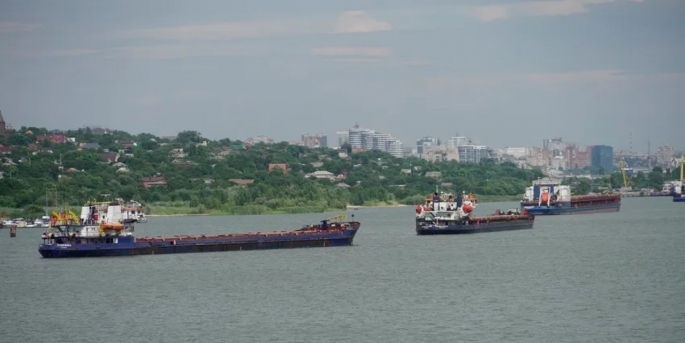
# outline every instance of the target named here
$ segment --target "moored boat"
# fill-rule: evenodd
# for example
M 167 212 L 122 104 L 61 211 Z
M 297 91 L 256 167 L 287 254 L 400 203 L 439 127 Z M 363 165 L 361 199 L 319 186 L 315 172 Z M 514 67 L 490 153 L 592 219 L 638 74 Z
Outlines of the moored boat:
M 525 195 L 520 204 L 521 210 L 525 210 L 529 213 L 535 215 L 581 214 L 587 213 L 619 212 L 621 203 L 621 197 L 620 193 L 613 193 L 582 195 L 574 196 L 572 195 L 570 186 L 557 183 L 546 183 L 536 182 L 526 189 Z
M 477 204 L 476 198 L 471 195 L 467 196 L 463 193 L 455 198 L 452 194 L 444 193 L 440 194 L 436 192 L 428 198 L 424 204 L 416 205 L 416 224 L 415 228 L 417 235 L 467 234 L 528 229 L 533 228 L 534 216 L 526 212 L 515 209 L 504 212 L 497 210 L 493 215 L 485 216 L 472 216 Z
M 338 216 L 324 220 L 315 225 L 309 225 L 297 230 L 287 231 L 213 235 L 181 235 L 165 237 L 149 237 L 135 238 L 134 233 L 134 225 L 137 219 L 123 219 L 120 203 L 111 203 L 103 219 L 94 206 L 84 206 L 81 217 L 77 222 L 73 220 L 61 221 L 53 221 L 52 232 L 45 232 L 42 236 L 43 242 L 39 247 L 39 253 L 45 258 L 81 257 L 122 256 L 225 251 L 310 247 L 350 246 L 361 224 L 356 221 L 342 221 L 346 216 Z
M 685 191 L 684 174 L 685 156 L 681 156 L 680 171 L 680 182 L 679 193 L 677 188 L 672 189 L 672 198 L 673 202 L 685 202 Z

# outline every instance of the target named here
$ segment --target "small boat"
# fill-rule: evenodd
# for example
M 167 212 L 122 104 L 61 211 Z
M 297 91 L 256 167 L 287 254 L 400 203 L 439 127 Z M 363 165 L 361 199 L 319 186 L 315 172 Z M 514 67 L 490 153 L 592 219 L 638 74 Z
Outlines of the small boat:
M 533 185 L 527 188 L 524 198 L 520 204 L 521 210 L 525 210 L 529 213 L 535 215 L 583 214 L 592 213 L 619 212 L 621 203 L 621 193 L 609 193 L 572 196 L 571 187 L 567 185 L 561 185 L 555 182 L 542 182 L 536 181 Z
M 477 205 L 477 198 L 471 194 L 467 196 L 463 193 L 455 198 L 452 194 L 446 193 L 439 194 L 436 192 L 427 199 L 425 203 L 416 206 L 416 231 L 417 235 L 465 234 L 529 229 L 533 228 L 535 216 L 526 212 L 515 209 L 504 212 L 498 209 L 493 215 L 477 217 L 472 215 Z
M 680 169 L 680 192 L 677 192 L 677 190 L 675 187 L 672 191 L 672 198 L 673 202 L 685 202 L 685 191 L 684 174 L 685 156 L 681 156 Z
M 122 256 L 246 250 L 315 247 L 350 246 L 361 224 L 356 221 L 342 221 L 347 216 L 338 216 L 324 220 L 315 225 L 308 225 L 300 229 L 292 231 L 262 232 L 235 234 L 207 235 L 182 235 L 163 237 L 149 237 L 135 238 L 134 227 L 136 220 L 123 217 L 120 203 L 114 202 L 109 205 L 103 217 L 95 206 L 83 206 L 81 218 L 62 216 L 51 220 L 51 231 L 42 233 L 43 243 L 39 245 L 38 252 L 45 258 L 84 257 Z

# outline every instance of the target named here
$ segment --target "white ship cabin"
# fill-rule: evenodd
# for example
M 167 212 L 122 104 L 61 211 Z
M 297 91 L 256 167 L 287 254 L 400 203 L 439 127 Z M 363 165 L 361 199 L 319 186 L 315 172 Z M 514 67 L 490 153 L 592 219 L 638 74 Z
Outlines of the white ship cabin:
M 463 194 L 456 197 L 450 193 L 434 193 L 426 199 L 425 203 L 421 205 L 417 205 L 416 214 L 418 220 L 459 220 L 463 218 L 468 217 L 475 207 L 476 205 L 476 198 L 471 194 L 467 195 Z
M 119 237 L 132 236 L 134 231 L 133 221 L 125 220 L 120 204 L 112 203 L 105 208 L 99 204 L 91 204 L 82 207 L 81 214 L 76 220 L 75 213 L 70 223 L 64 223 L 58 222 L 52 228 L 57 230 L 49 233 L 45 231 L 41 237 L 49 242 L 64 243 L 117 243 Z
M 571 201 L 571 190 L 569 185 L 561 185 L 558 183 L 548 183 L 550 184 L 540 183 L 526 188 L 524 197 L 522 201 L 525 202 L 565 202 Z
M 87 205 L 82 207 L 80 218 L 83 224 L 117 223 L 121 223 L 126 218 L 122 211 L 122 206 L 111 202 L 106 208 L 94 205 L 90 206 Z

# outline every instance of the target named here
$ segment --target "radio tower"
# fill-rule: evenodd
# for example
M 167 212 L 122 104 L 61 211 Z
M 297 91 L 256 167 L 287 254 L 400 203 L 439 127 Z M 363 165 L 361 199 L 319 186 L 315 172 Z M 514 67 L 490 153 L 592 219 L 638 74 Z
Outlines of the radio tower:
M 633 155 L 632 137 L 632 132 L 630 132 L 629 135 L 629 154 L 632 155 Z

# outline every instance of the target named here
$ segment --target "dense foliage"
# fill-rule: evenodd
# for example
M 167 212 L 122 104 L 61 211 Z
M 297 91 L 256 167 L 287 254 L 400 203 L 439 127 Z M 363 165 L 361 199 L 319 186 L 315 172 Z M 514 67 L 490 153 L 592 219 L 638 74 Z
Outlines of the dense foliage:
M 45 206 L 79 205 L 89 200 L 101 199 L 103 194 L 145 202 L 152 213 L 199 213 L 203 212 L 257 214 L 271 211 L 294 212 L 311 212 L 345 208 L 347 204 L 356 205 L 387 203 L 415 204 L 439 186 L 446 190 L 473 192 L 479 195 L 504 196 L 518 196 L 535 179 L 543 176 L 539 170 L 521 169 L 510 163 L 496 164 L 490 161 L 473 164 L 450 162 L 431 163 L 417 158 L 400 159 L 381 152 L 354 153 L 340 157 L 338 151 L 330 149 L 311 149 L 286 143 L 249 145 L 227 139 L 212 141 L 193 131 L 180 132 L 172 141 L 149 134 L 132 135 L 117 130 L 108 134 L 95 134 L 88 129 L 66 132 L 66 136 L 75 138 L 75 143 L 36 142 L 37 136 L 46 134 L 47 130 L 39 128 L 23 128 L 0 140 L 0 144 L 13 147 L 11 153 L 0 156 L 4 178 L 0 179 L 0 207 L 40 209 Z M 128 148 L 129 156 L 121 154 L 119 164 L 103 161 L 101 154 L 127 149 L 121 144 L 126 141 L 136 142 L 135 146 Z M 344 179 L 332 181 L 304 176 L 318 170 L 325 170 L 337 175 L 345 175 Z M 166 186 L 143 187 L 141 179 L 160 175 L 168 181 Z M 285 163 L 289 170 L 285 173 L 278 169 L 269 172 L 269 164 Z M 238 185 L 228 179 L 253 179 L 254 183 L 244 186 Z M 76 143 L 97 143 L 99 147 L 81 150 Z M 426 177 L 426 172 L 441 172 L 437 178 Z M 183 155 L 172 156 L 173 149 L 183 149 Z

